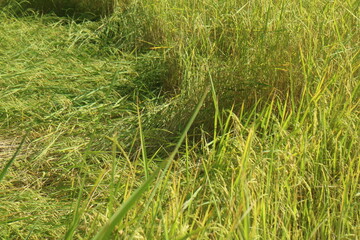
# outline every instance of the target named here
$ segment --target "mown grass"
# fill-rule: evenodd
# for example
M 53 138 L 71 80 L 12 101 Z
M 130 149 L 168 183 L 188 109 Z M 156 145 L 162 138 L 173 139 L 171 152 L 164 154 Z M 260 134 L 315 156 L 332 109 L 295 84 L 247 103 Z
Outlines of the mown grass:
M 127 7 L 100 21 L 74 21 L 70 18 L 26 13 L 21 17 L 14 17 L 9 12 L 0 14 L 0 141 L 14 142 L 27 134 L 21 149 L 14 158 L 1 152 L 0 211 L 0 235 L 5 239 L 100 239 L 107 229 L 112 231 L 111 239 L 356 239 L 360 234 L 360 203 L 359 100 L 359 3 L 355 1 L 256 1 L 252 2 L 203 0 L 199 2 L 162 0 L 154 1 L 131 1 Z M 194 124 L 181 145 L 172 136 L 180 136 L 204 92 L 210 85 L 211 89 Z M 169 159 L 170 152 L 177 142 L 177 146 Z

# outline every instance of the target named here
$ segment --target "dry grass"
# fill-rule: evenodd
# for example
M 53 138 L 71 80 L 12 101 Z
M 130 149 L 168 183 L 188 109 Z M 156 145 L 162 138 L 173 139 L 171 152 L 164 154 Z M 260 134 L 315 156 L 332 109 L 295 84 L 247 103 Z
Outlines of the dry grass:
M 15 152 L 20 142 L 19 138 L 15 137 L 16 138 L 11 138 L 8 136 L 4 134 L 0 134 L 0 159 L 4 159 L 5 160 L 10 159 Z M 0 165 L 2 167 L 5 162 L 6 161 L 2 161 Z

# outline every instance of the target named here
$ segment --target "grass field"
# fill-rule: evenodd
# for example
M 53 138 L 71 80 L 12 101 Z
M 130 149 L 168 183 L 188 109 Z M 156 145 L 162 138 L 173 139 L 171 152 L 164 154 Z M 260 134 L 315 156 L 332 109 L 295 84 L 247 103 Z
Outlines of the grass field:
M 360 234 L 360 99 L 360 4 L 357 0 L 271 1 L 210 0 L 192 1 L 177 0 L 139 1 L 119 1 L 114 13 L 97 21 L 45 14 L 12 6 L 3 8 L 0 17 L 0 239 L 294 239 L 357 239 Z

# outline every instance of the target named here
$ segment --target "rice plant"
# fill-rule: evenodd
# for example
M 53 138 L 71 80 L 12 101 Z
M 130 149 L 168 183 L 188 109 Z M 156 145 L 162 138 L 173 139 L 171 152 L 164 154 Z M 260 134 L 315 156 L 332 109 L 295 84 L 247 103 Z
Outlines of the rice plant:
M 360 234 L 360 176 L 359 127 L 360 123 L 359 76 L 359 2 L 355 0 L 276 1 L 208 0 L 194 1 L 174 0 L 90 1 L 10 1 L 0 1 L 0 150 L 0 236 L 4 239 L 356 239 Z

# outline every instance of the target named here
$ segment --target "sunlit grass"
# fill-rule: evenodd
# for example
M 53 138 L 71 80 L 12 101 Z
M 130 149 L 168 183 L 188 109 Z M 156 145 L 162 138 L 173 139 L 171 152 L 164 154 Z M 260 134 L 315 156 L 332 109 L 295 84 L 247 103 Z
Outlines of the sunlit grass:
M 132 1 L 113 15 L 96 22 L 86 21 L 76 22 L 69 18 L 28 13 L 17 18 L 6 13 L 0 14 L 0 141 L 18 143 L 25 136 L 23 144 L 16 154 L 17 146 L 8 147 L 5 153 L 0 142 L 0 236 L 7 239 L 101 239 L 102 234 L 111 235 L 110 239 L 356 239 L 360 234 L 360 174 L 359 129 L 360 122 L 359 101 L 359 4 L 355 1 L 252 1 L 148 1 Z M 187 125 L 206 88 L 211 88 L 191 128 Z

